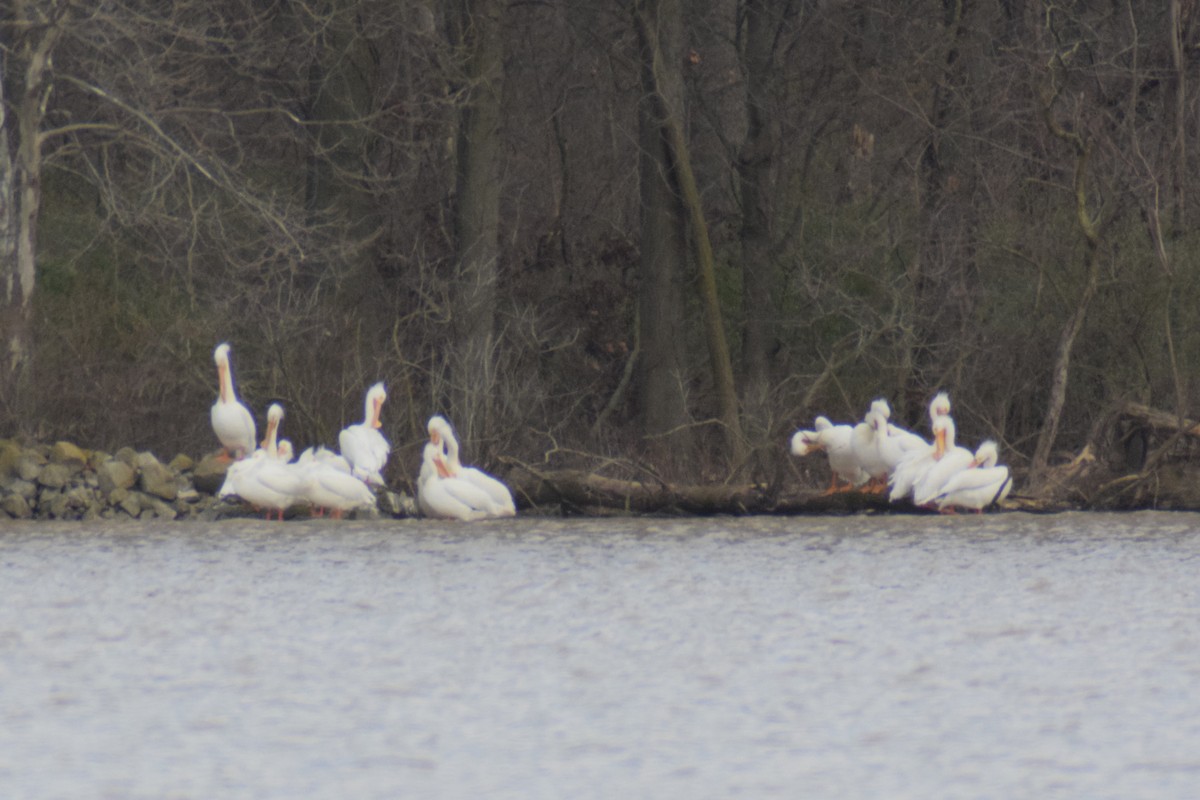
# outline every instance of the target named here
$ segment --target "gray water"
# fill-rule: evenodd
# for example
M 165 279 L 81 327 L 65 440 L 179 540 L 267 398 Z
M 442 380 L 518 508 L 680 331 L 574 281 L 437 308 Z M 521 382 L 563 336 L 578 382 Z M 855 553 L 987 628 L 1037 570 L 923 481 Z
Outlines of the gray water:
M 428 522 L 257 522 L 130 524 L 33 523 L 0 527 L 0 796 L 7 798 L 673 798 L 1196 797 L 1200 780 L 1200 515 L 1140 513 L 1124 515 L 877 516 L 727 519 L 515 520 L 466 526 Z

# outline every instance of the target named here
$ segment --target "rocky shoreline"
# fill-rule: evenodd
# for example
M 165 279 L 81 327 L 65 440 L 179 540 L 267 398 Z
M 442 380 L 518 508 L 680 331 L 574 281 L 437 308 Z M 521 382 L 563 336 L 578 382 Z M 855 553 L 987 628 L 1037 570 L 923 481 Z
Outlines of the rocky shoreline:
M 257 516 L 259 512 L 241 503 L 216 498 L 229 464 L 210 454 L 197 461 L 181 453 L 165 463 L 152 453 L 125 447 L 112 454 L 97 450 L 87 450 L 65 440 L 50 444 L 22 445 L 14 440 L 0 440 L 0 510 L 7 518 L 77 520 L 117 519 L 204 520 Z M 357 512 L 357 518 L 403 518 L 417 516 L 412 497 L 384 489 L 377 493 L 377 509 Z M 298 505 L 284 516 L 309 518 L 312 510 Z

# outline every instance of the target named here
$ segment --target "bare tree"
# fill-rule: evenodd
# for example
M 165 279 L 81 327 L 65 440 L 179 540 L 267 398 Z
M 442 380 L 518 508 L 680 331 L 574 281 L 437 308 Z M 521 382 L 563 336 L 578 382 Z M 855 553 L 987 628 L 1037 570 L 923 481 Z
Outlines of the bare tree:
M 19 388 L 32 357 L 32 313 L 36 279 L 37 224 L 40 210 L 43 136 L 42 127 L 53 86 L 52 71 L 54 51 L 72 10 L 67 2 L 28 2 L 17 0 L 0 20 L 3 54 L 0 58 L 0 284 L 3 288 L 0 322 L 5 354 L 0 366 L 0 400 L 10 407 L 20 406 Z
M 457 257 L 452 374 L 454 416 L 468 441 L 490 432 L 490 398 L 496 382 L 496 308 L 500 253 L 499 240 L 500 176 L 502 172 L 501 107 L 503 84 L 503 45 L 501 29 L 504 4 L 499 0 L 458 0 L 449 13 L 450 37 L 462 66 L 462 99 L 457 136 L 457 187 L 455 201 L 455 235 Z

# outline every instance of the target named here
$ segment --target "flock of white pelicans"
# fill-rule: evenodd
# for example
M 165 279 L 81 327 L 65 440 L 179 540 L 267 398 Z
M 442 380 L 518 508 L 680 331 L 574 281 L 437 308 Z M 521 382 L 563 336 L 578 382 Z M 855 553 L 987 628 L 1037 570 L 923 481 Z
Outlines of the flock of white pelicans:
M 1008 496 L 1012 485 L 1008 467 L 998 465 L 998 447 L 995 441 L 986 440 L 973 452 L 955 444 L 955 428 L 948 394 L 942 392 L 933 397 L 929 410 L 934 441 L 928 442 L 918 435 L 889 423 L 890 409 L 886 400 L 875 400 L 861 423 L 836 425 L 822 415 L 814 420 L 814 430 L 800 430 L 791 437 L 791 452 L 798 457 L 817 451 L 825 451 L 832 473 L 829 493 L 854 489 L 881 493 L 888 490 L 890 501 L 897 502 L 909 496 L 913 504 L 950 513 L 958 509 L 980 511 Z
M 348 426 L 339 433 L 339 453 L 322 447 L 308 448 L 296 459 L 290 441 L 277 438 L 285 410 L 278 402 L 268 407 L 266 436 L 259 443 L 253 414 L 237 399 L 227 344 L 220 344 L 213 353 L 218 375 L 218 397 L 210 412 L 213 430 L 231 461 L 219 497 L 235 496 L 282 520 L 284 511 L 295 505 L 308 504 L 319 517 L 328 511 L 335 519 L 356 508 L 374 508 L 377 502 L 372 486 L 385 486 L 382 474 L 392 448 L 380 432 L 382 406 L 387 397 L 383 383 L 374 384 L 366 393 L 364 422 Z M 466 521 L 516 515 L 512 494 L 504 484 L 480 470 L 461 465 L 458 443 L 450 423 L 442 416 L 433 416 L 428 423 L 429 439 L 425 446 L 418 481 L 418 505 L 425 516 Z
M 382 474 L 392 448 L 380 432 L 382 406 L 387 397 L 383 383 L 372 385 L 366 393 L 364 420 L 339 432 L 339 453 L 323 447 L 308 448 L 296 459 L 290 441 L 278 438 L 284 410 L 278 402 L 268 407 L 266 436 L 259 443 L 253 414 L 236 397 L 228 344 L 219 344 L 213 353 L 218 375 L 218 397 L 211 410 L 212 428 L 231 462 L 219 497 L 235 496 L 282 520 L 284 511 L 295 505 L 308 504 L 319 517 L 328 511 L 335 519 L 356 508 L 374 508 L 377 502 L 372 486 L 385 486 Z M 997 465 L 998 447 L 993 440 L 984 441 L 974 453 L 955 444 L 955 429 L 948 394 L 939 392 L 929 406 L 933 443 L 889 422 L 890 408 L 885 400 L 875 400 L 861 423 L 836 425 L 823 416 L 816 417 L 813 430 L 796 431 L 791 440 L 791 452 L 800 457 L 820 450 L 827 454 L 832 475 L 829 492 L 857 489 L 881 493 L 887 490 L 893 503 L 910 496 L 913 504 L 949 512 L 959 509 L 981 510 L 1007 497 L 1012 484 L 1008 468 Z M 512 494 L 503 483 L 478 469 L 462 466 L 455 432 L 444 416 L 431 417 L 417 484 L 418 508 L 428 517 L 466 521 L 516 515 Z

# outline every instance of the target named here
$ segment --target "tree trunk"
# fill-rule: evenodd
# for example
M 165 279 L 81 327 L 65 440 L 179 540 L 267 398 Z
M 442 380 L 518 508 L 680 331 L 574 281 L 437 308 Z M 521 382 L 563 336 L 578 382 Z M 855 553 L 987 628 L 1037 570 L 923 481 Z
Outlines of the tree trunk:
M 774 50 L 776 28 L 771 19 L 778 16 L 770 0 L 747 0 L 745 8 L 745 32 L 741 54 L 746 80 L 746 136 L 737 164 L 742 206 L 741 256 L 743 325 L 742 332 L 743 385 L 742 400 L 746 420 L 763 435 L 770 434 L 764 427 L 769 422 L 768 403 L 771 388 L 770 355 L 776 346 L 776 333 L 778 270 L 771 252 L 771 220 L 780 137 L 779 123 L 773 98 L 775 89 Z
M 691 456 L 693 443 L 685 397 L 687 381 L 684 283 L 687 258 L 686 219 L 674 182 L 666 130 L 660 115 L 661 106 L 682 107 L 683 83 L 679 67 L 682 57 L 682 16 L 680 0 L 646 0 L 637 4 L 636 15 L 645 15 L 646 25 L 638 25 L 642 55 L 642 96 L 638 106 L 640 157 L 639 164 L 641 207 L 641 282 L 639 300 L 640 336 L 642 355 L 637 382 L 642 428 L 657 459 L 674 453 L 684 464 Z M 656 82 L 653 67 L 657 52 L 664 66 L 661 82 Z
M 1076 217 L 1085 239 L 1085 283 L 1079 298 L 1060 335 L 1053 368 L 1051 389 L 1046 411 L 1031 465 L 1031 471 L 1035 476 L 1043 473 L 1048 465 L 1050 452 L 1055 440 L 1065 401 L 1074 343 L 1083 326 L 1091 303 L 1098 289 L 1099 278 L 1100 236 L 1099 231 L 1088 207 L 1086 181 L 1092 145 L 1077 132 L 1069 131 L 1058 124 L 1053 115 L 1053 98 L 1043 98 L 1043 119 L 1053 135 L 1071 145 L 1075 155 L 1074 176 L 1073 180 Z
M 501 27 L 502 3 L 498 0 L 458 0 L 450 16 L 453 42 L 459 47 L 464 63 L 465 99 L 459 115 L 455 233 L 458 260 L 454 296 L 454 341 L 451 368 L 451 411 L 464 441 L 476 440 L 490 433 L 491 400 L 497 382 L 495 335 L 496 295 L 499 255 L 499 224 L 501 157 L 500 113 L 504 72 Z
M 32 303 L 35 289 L 37 229 L 41 187 L 41 129 L 52 87 L 50 76 L 53 49 L 61 33 L 61 16 L 66 13 L 66 4 L 56 3 L 47 7 L 36 3 L 18 2 L 9 18 L 13 40 L 4 43 L 10 56 L 0 65 L 0 285 L 3 291 L 0 322 L 6 354 L 0 369 L 0 400 L 12 411 L 19 403 L 19 387 L 27 381 L 32 357 Z M 17 92 L 10 106 L 4 87 L 14 87 Z
M 736 465 L 744 459 L 745 445 L 739 420 L 738 401 L 720 307 L 715 275 L 715 264 L 699 190 L 691 165 L 690 153 L 684 132 L 682 106 L 672 104 L 660 89 L 670 82 L 651 22 L 644 13 L 638 13 L 637 18 L 643 42 L 649 43 L 646 54 L 650 60 L 650 84 L 647 91 L 656 105 L 657 116 L 665 137 L 665 153 L 669 176 L 673 174 L 680 201 L 686 211 L 698 269 L 700 299 L 703 311 L 706 340 L 717 398 L 720 419 L 724 428 L 728 454 Z
M 972 205 L 961 201 L 963 175 L 954 162 L 954 132 L 951 128 L 964 102 L 955 90 L 965 85 L 962 40 L 968 31 L 964 19 L 966 0 L 942 0 L 942 42 L 941 73 L 934 87 L 928 115 L 931 124 L 918 167 L 920 194 L 918 249 L 909 271 L 914 320 L 905 361 L 907 374 L 902 376 L 904 417 L 918 418 L 932 391 L 945 385 L 947 368 L 959 354 L 971 317 L 969 305 L 974 295 L 966 280 L 974 259 L 969 240 L 974 224 L 971 219 L 954 219 L 955 215 L 973 215 Z

